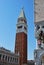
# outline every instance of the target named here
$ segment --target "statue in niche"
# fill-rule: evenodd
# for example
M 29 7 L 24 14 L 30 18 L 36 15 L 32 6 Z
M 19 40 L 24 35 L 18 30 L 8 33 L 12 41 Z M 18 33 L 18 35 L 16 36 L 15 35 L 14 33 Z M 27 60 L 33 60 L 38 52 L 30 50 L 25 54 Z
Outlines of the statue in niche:
M 39 35 L 38 42 L 39 40 L 38 44 L 39 48 L 42 48 L 43 50 L 44 46 L 44 34 L 42 30 Z

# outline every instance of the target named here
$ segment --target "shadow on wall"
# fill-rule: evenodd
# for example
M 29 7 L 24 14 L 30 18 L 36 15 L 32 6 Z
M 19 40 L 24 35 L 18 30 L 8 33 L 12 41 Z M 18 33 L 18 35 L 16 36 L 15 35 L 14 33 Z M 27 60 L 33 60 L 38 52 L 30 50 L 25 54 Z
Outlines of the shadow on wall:
M 27 63 L 27 65 L 35 65 L 35 64 L 34 60 L 28 60 Z

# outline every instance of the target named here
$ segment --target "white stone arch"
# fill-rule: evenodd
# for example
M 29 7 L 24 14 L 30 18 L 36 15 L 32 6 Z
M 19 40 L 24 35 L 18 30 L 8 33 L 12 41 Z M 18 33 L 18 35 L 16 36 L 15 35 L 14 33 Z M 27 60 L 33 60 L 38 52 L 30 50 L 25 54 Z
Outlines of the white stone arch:
M 39 57 L 39 64 L 42 65 L 41 62 L 43 55 L 44 57 L 44 52 L 42 52 Z

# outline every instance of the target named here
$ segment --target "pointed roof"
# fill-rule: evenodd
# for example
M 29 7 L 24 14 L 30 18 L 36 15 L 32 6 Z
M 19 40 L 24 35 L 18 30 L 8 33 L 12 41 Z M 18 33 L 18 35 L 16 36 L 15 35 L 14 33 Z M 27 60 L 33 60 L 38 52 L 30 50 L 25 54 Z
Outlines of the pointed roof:
M 24 11 L 24 8 L 22 8 L 20 14 L 18 18 L 22 18 L 26 19 Z

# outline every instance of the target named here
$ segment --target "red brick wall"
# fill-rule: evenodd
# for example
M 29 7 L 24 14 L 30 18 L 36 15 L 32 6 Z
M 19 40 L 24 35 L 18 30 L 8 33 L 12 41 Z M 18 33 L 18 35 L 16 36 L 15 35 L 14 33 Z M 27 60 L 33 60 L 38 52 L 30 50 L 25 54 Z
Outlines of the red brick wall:
M 24 64 L 22 63 L 27 63 L 27 35 L 26 34 L 22 32 L 23 33 L 17 33 L 16 36 L 15 48 L 15 52 L 18 53 L 19 51 L 20 57 L 20 65 Z

